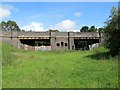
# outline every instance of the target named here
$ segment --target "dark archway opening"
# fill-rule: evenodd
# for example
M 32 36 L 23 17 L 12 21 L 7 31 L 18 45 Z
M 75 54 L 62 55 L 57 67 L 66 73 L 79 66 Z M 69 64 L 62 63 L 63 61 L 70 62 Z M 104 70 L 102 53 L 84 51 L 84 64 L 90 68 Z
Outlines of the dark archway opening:
M 89 50 L 89 45 L 101 42 L 98 40 L 100 39 L 74 39 L 75 50 Z
M 50 46 L 50 39 L 20 39 L 20 41 L 23 45 L 24 44 L 31 46 Z

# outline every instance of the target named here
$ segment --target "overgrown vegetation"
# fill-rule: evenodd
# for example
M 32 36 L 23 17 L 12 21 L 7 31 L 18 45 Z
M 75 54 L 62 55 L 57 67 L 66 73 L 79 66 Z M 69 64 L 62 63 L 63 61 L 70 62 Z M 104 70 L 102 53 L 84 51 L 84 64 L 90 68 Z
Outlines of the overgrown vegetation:
M 104 57 L 100 55 L 103 53 L 107 53 L 109 51 L 101 46 L 99 49 L 95 49 L 91 51 L 47 51 L 43 52 L 39 51 L 31 51 L 19 50 L 5 44 L 3 44 L 3 71 L 2 75 L 3 79 L 2 84 L 4 88 L 11 88 L 9 87 L 16 88 L 40 88 L 44 87 L 45 88 L 49 87 L 54 88 L 81 88 L 117 88 L 118 86 L 118 57 L 113 58 L 109 56 L 107 56 L 111 58 Z M 99 53 L 97 56 L 95 54 Z
M 111 15 L 109 16 L 109 20 L 105 23 L 107 24 L 105 28 L 104 29 L 104 30 L 106 34 L 106 44 L 105 44 L 108 49 L 109 47 L 111 55 L 114 56 L 118 55 L 120 52 L 120 8 L 116 9 L 118 8 L 113 7 L 111 11 Z
M 2 65 L 8 65 L 12 64 L 13 60 L 14 57 L 15 59 L 15 55 L 12 53 L 16 51 L 14 50 L 18 50 L 9 45 L 4 44 L 3 43 L 2 54 L 3 52 L 2 57 Z M 2 45 L 2 44 L 0 44 L 1 47 Z

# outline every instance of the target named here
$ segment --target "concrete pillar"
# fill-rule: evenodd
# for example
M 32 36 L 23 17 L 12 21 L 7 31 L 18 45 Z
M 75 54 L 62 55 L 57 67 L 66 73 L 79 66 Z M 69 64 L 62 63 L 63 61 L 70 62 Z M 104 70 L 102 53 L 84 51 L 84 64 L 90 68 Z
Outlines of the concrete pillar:
M 56 37 L 55 32 L 50 32 L 50 41 L 51 49 L 54 50 L 56 49 Z
M 68 32 L 68 43 L 69 47 L 68 45 L 69 50 L 74 50 L 75 48 L 74 42 L 74 38 L 73 35 L 74 37 L 74 32 Z
M 101 33 L 100 38 L 100 44 L 103 44 L 105 40 L 105 33 Z
M 17 35 L 18 37 L 17 32 L 11 32 L 12 38 L 11 39 L 11 43 L 14 47 L 19 48 L 21 47 L 18 45 L 20 45 L 20 41 L 17 37 Z

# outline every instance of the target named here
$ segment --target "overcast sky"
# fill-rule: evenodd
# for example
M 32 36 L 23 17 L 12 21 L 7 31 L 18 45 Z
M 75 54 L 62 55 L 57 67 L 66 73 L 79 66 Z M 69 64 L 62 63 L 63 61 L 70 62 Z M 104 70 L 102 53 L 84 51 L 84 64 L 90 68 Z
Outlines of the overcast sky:
M 79 30 L 81 27 L 86 25 L 89 26 L 95 25 L 97 27 L 102 27 L 105 25 L 104 23 L 108 18 L 110 14 L 110 11 L 113 6 L 117 7 L 119 3 L 115 2 L 8 2 L 4 2 L 0 7 L 0 12 L 2 12 L 2 14 L 0 14 L 0 19 L 4 20 L 2 21 L 12 20 L 17 22 L 21 29 L 29 30 L 31 29 L 34 31 L 45 31 L 49 29 L 57 29 L 61 31 L 79 31 Z

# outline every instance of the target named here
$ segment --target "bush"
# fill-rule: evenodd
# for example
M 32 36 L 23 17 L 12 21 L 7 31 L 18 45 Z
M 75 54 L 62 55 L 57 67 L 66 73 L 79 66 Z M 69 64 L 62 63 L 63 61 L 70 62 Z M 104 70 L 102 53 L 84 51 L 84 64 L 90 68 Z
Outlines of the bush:
M 108 21 L 107 22 L 107 26 L 103 29 L 105 29 L 106 36 L 107 36 L 106 40 L 106 44 L 105 44 L 108 49 L 109 47 L 111 55 L 114 56 L 118 55 L 120 51 L 120 28 L 118 24 L 120 23 L 120 20 L 117 19 L 120 19 L 120 10 L 118 9 L 117 11 L 117 9 L 113 7 L 111 13 L 111 17 L 110 15 L 111 19 Z

